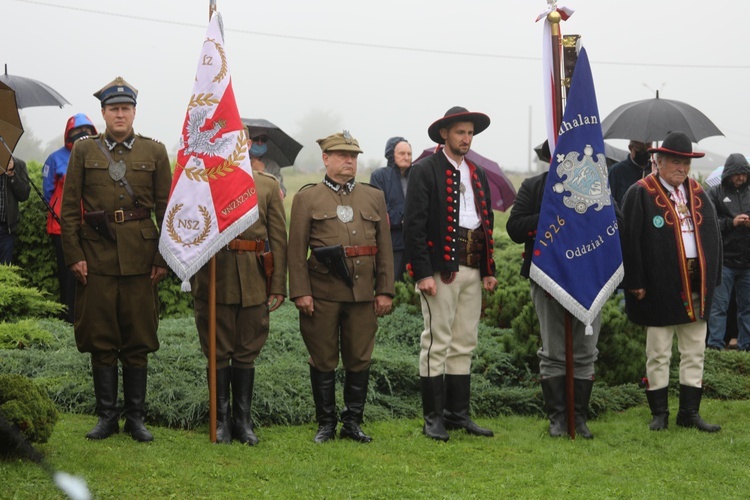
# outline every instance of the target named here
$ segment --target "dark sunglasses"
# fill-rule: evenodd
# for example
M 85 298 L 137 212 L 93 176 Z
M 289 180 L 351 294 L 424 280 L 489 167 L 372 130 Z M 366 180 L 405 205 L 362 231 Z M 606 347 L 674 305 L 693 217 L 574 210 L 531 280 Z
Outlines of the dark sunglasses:
M 268 136 L 262 135 L 264 136 L 260 136 L 252 138 L 252 142 L 257 143 L 267 143 L 268 141 Z

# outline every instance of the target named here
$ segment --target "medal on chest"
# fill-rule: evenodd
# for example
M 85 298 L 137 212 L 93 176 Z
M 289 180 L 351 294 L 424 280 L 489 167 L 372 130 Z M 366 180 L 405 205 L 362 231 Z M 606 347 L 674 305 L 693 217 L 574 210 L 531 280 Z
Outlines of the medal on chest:
M 339 205 L 336 210 L 338 218 L 344 223 L 352 222 L 353 218 L 353 207 L 346 205 Z
M 115 182 L 119 181 L 125 176 L 127 168 L 125 162 L 122 160 L 116 162 L 114 161 L 110 161 L 108 169 L 109 175 Z
M 678 202 L 674 205 L 676 205 L 676 209 L 677 211 L 680 215 L 682 217 L 686 216 L 688 214 L 688 210 L 687 205 L 683 202 Z

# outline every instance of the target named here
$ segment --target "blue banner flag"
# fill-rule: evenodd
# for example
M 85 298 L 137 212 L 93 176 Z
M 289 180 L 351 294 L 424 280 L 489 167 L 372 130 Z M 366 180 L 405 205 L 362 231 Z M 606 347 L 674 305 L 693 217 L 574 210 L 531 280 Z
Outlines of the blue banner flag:
M 608 182 L 608 175 L 601 127 L 592 75 L 586 51 L 582 48 L 576 64 L 564 114 L 545 187 L 531 264 L 530 277 L 586 326 L 586 334 L 592 333 L 591 324 L 608 298 L 623 278 L 623 269 L 618 224 Z

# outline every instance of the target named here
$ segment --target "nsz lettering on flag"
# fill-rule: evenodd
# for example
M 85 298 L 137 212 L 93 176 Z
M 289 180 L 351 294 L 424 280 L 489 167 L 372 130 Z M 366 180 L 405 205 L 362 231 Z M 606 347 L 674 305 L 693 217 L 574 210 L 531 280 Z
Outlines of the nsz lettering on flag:
M 190 291 L 189 279 L 217 252 L 258 220 L 257 196 L 248 151 L 250 144 L 237 107 L 224 44 L 221 16 L 215 11 L 210 21 L 199 59 L 196 77 L 181 133 L 181 146 L 179 150 L 166 214 L 160 236 L 159 249 L 170 267 L 181 279 L 183 291 Z
M 566 106 L 544 191 L 530 269 L 530 277 L 586 326 L 586 334 L 593 334 L 592 322 L 623 277 L 623 267 L 617 218 L 608 182 L 608 173 L 604 151 L 604 145 L 592 75 L 586 51 L 581 49 L 574 71 Z

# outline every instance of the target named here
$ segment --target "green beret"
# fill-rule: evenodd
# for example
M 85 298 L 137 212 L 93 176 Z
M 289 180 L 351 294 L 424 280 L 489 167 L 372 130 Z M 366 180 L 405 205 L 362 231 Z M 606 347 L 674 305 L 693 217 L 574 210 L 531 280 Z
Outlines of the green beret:
M 333 134 L 327 137 L 317 140 L 317 142 L 320 146 L 323 152 L 334 151 L 345 151 L 354 152 L 359 154 L 363 153 L 359 146 L 358 141 L 352 137 L 348 131 L 344 130 L 343 132 Z

